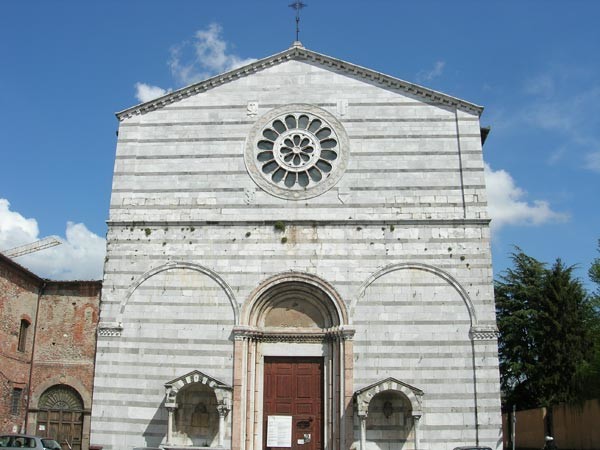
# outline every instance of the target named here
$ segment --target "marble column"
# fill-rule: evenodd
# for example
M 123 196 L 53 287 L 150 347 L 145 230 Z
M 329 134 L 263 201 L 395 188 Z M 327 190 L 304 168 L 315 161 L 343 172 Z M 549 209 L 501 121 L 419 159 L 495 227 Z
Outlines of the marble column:
M 366 450 L 366 432 L 367 430 L 366 425 L 366 421 L 368 413 L 366 410 L 364 411 L 358 411 L 358 415 L 360 423 L 360 449 L 362 450 Z
M 413 418 L 413 422 L 414 442 L 415 450 L 419 450 L 420 445 L 419 438 L 420 440 L 419 431 L 419 424 L 421 417 L 421 415 L 415 414 L 411 417 Z
M 219 416 L 219 422 L 218 443 L 218 447 L 223 447 L 225 439 L 226 425 L 225 420 L 230 410 L 228 406 L 223 404 L 219 404 L 217 408 Z
M 174 414 L 176 410 L 178 405 L 175 403 L 164 404 L 168 412 L 167 436 L 166 443 L 167 445 L 171 445 L 173 436 L 174 424 Z

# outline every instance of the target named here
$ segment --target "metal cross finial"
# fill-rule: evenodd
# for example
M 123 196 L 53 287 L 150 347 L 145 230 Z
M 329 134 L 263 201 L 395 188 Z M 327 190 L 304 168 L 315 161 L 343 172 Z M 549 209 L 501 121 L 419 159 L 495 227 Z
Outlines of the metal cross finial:
M 301 9 L 307 6 L 307 5 L 300 0 L 296 0 L 288 6 L 296 10 L 296 41 L 299 41 L 299 31 L 300 11 Z

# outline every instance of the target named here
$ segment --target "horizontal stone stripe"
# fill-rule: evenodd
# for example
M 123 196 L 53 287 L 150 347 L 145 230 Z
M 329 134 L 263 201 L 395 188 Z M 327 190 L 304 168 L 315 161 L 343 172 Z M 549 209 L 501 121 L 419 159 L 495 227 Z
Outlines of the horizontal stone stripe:
M 198 349 L 190 350 L 171 349 L 142 348 L 128 348 L 124 347 L 116 348 L 112 347 L 112 342 L 116 338 L 108 338 L 107 341 L 111 346 L 102 346 L 100 340 L 98 340 L 98 350 L 105 354 L 140 354 L 141 350 L 143 350 L 144 355 L 158 355 L 162 356 L 166 355 L 173 356 L 220 357 L 229 357 L 233 350 L 233 346 L 231 345 L 221 349 L 217 348 L 213 350 L 202 350 Z M 126 343 L 126 338 L 122 340 Z
M 255 120 L 217 120 L 213 121 L 186 121 L 178 122 L 174 121 L 170 122 L 157 122 L 135 123 L 122 123 L 119 128 L 133 128 L 138 127 L 142 128 L 155 127 L 165 127 L 188 126 L 209 126 L 213 125 L 217 126 L 240 125 L 250 125 L 256 122 Z
M 157 381 L 161 383 L 161 387 L 166 382 L 170 381 L 173 377 L 166 376 L 166 378 L 164 373 L 155 373 L 153 374 L 149 371 L 144 371 L 143 375 L 141 376 L 140 373 L 131 373 L 125 372 L 113 371 L 106 377 L 107 381 L 113 380 L 116 382 L 111 385 L 116 385 L 118 380 L 132 380 L 139 381 L 142 377 L 144 381 Z M 225 369 L 232 370 L 233 366 L 232 364 L 230 367 L 225 368 L 221 366 L 221 372 Z M 164 370 L 162 366 L 153 366 L 153 369 L 160 369 Z M 198 365 L 203 367 L 202 371 L 206 371 L 203 364 L 200 361 Z M 173 369 L 170 365 L 168 369 Z M 181 369 L 177 365 L 176 369 Z
M 463 168 L 462 170 L 458 168 L 409 168 L 403 169 L 399 168 L 387 169 L 347 169 L 346 173 L 362 174 L 365 173 L 446 173 L 474 172 L 483 172 L 484 170 L 481 166 L 474 168 Z M 237 175 L 246 174 L 247 171 L 230 170 L 226 171 L 218 171 L 210 170 L 184 171 L 172 171 L 168 172 L 152 171 L 115 171 L 114 176 L 179 176 L 214 175 Z
M 239 193 L 249 190 L 245 188 L 213 188 L 207 187 L 205 188 L 116 188 L 111 191 L 114 193 L 207 193 L 224 192 Z M 376 186 L 348 187 L 349 191 L 359 192 L 364 191 L 414 191 L 418 192 L 425 191 L 444 191 L 443 195 L 448 195 L 450 191 L 462 192 L 460 187 L 454 185 L 450 186 L 404 186 Z M 482 190 L 485 189 L 485 185 L 465 185 L 464 189 Z
M 421 173 L 449 173 L 472 172 L 483 172 L 485 168 L 481 167 L 475 167 L 473 168 L 425 168 L 414 168 L 400 169 L 396 168 L 390 169 L 349 169 L 345 172 L 350 173 L 414 173 L 412 172 Z
M 353 325 L 375 325 L 379 326 L 392 325 L 426 325 L 430 326 L 441 325 L 470 325 L 470 321 L 466 320 L 462 321 L 452 320 L 444 321 L 446 320 L 415 320 L 409 319 L 405 320 L 391 319 L 384 319 L 376 317 L 371 320 L 355 320 Z M 364 306 L 371 309 L 369 304 Z M 440 302 L 440 306 L 444 304 L 443 302 Z
M 235 104 L 223 105 L 205 105 L 183 106 L 179 106 L 171 105 L 161 108 L 166 111 L 173 110 L 204 110 L 227 109 L 243 109 L 245 112 L 247 108 L 247 104 Z M 270 109 L 282 106 L 287 106 L 289 103 L 268 103 L 262 104 L 258 104 L 262 110 L 268 108 Z M 322 107 L 336 107 L 338 103 L 312 103 L 312 105 Z
M 132 324 L 140 325 L 140 321 L 144 324 L 155 323 L 159 323 L 179 325 L 187 324 L 194 325 L 207 325 L 228 326 L 232 326 L 234 322 L 232 320 L 223 318 L 219 319 L 209 318 L 185 319 L 181 318 L 170 318 L 163 320 L 149 318 L 150 313 L 146 310 L 141 311 L 136 306 L 136 301 L 132 301 L 127 305 L 128 309 L 128 313 L 123 324 L 125 326 Z M 142 313 L 142 317 L 136 317 L 132 316 L 132 310 L 137 310 Z M 228 306 L 225 303 L 224 306 Z
M 371 135 L 350 135 L 349 138 L 359 140 L 380 140 L 391 139 L 395 140 L 410 139 L 456 139 L 457 137 L 464 138 L 480 138 L 480 134 L 462 134 L 458 135 L 454 133 L 450 134 L 410 134 L 393 134 Z
M 118 160 L 164 160 L 191 159 L 210 159 L 214 158 L 217 159 L 236 158 L 241 158 L 244 156 L 240 153 L 222 153 L 224 154 L 216 153 L 212 153 L 210 154 L 184 154 L 170 155 L 166 154 L 162 155 L 140 155 L 136 154 L 132 155 L 117 155 L 116 158 Z
M 133 188 L 116 188 L 111 191 L 114 193 L 207 193 L 226 192 L 239 193 L 247 191 L 245 188 L 221 188 L 211 187 L 209 188 L 168 188 L 164 189 L 158 188 L 147 188 L 143 189 Z
M 160 324 L 183 325 L 187 324 L 192 325 L 208 325 L 229 326 L 233 325 L 233 321 L 224 319 L 223 320 L 203 319 L 189 319 L 173 318 L 161 319 L 148 317 L 148 311 L 142 311 L 143 315 L 139 317 L 133 317 L 131 309 L 134 305 L 135 302 L 127 305 L 129 310 L 126 319 L 124 319 L 123 326 L 125 327 L 129 324 L 134 324 L 138 325 L 142 322 L 144 325 L 155 324 Z
M 341 225 L 353 227 L 360 226 L 368 227 L 393 225 L 406 228 L 418 226 L 422 228 L 438 228 L 442 227 L 452 229 L 459 227 L 467 227 L 478 230 L 484 228 L 488 230 L 490 219 L 468 218 L 424 219 L 367 219 L 350 219 L 326 219 L 320 220 L 310 219 L 306 220 L 294 219 L 294 226 L 311 226 L 336 227 Z M 163 227 L 167 226 L 176 227 L 203 226 L 235 226 L 239 227 L 250 226 L 273 226 L 279 219 L 251 220 L 208 220 L 136 220 L 107 220 L 107 224 L 110 229 L 117 227 L 144 227 L 148 226 Z
M 139 241 L 131 241 L 137 235 L 135 230 L 129 232 L 135 236 L 125 239 L 117 237 L 110 239 L 110 243 L 137 246 L 141 245 L 162 243 L 165 239 L 170 243 L 187 243 L 191 237 L 195 243 L 219 244 L 228 244 L 235 245 L 236 249 L 250 250 L 263 242 L 270 242 L 274 234 L 271 228 L 259 230 L 254 229 L 251 235 L 246 237 L 245 233 L 249 230 L 244 226 L 238 226 L 229 230 L 217 230 L 211 225 L 197 228 L 193 231 L 189 230 L 183 231 L 192 233 L 189 237 L 175 239 L 164 235 L 148 240 L 151 236 Z M 394 238 L 398 234 L 402 235 L 403 229 L 389 230 L 389 227 L 371 227 L 356 229 L 354 225 L 350 225 L 344 230 L 335 230 L 345 232 L 346 234 L 357 233 L 368 235 L 369 240 L 364 236 L 356 238 L 349 237 L 341 238 L 331 238 L 327 236 L 317 238 L 305 237 L 306 243 L 319 244 L 342 244 L 346 249 L 351 244 L 360 244 L 357 246 L 367 246 L 371 240 L 380 243 L 419 244 L 425 245 L 420 237 L 410 238 Z M 446 243 L 472 243 L 477 244 L 483 241 L 480 237 L 450 237 L 430 238 L 426 243 L 431 251 L 439 250 L 444 256 L 452 252 L 447 250 Z M 301 233 L 307 230 L 314 231 L 315 227 L 296 225 L 294 220 L 292 223 L 286 223 L 286 229 L 294 227 L 296 231 Z M 466 248 L 461 250 L 461 254 L 472 257 L 479 255 L 487 258 L 487 254 L 483 254 L 476 250 Z M 163 230 L 165 234 L 172 232 L 181 233 L 178 226 L 174 226 L 166 231 L 160 227 L 153 231 Z M 212 237 L 215 231 L 227 233 L 226 237 Z M 331 230 L 324 227 L 317 227 L 317 231 L 326 234 Z M 128 227 L 114 227 L 126 232 Z M 382 236 L 373 236 L 371 232 L 380 233 Z M 206 239 L 198 236 L 207 233 Z M 301 238 L 302 234 L 296 237 Z M 413 253 L 417 255 L 421 253 Z
M 175 121 L 165 122 L 136 123 L 122 122 L 119 128 L 152 127 L 194 126 L 208 126 L 249 125 L 254 124 L 257 120 L 216 120 L 214 121 L 185 121 L 179 122 Z M 406 117 L 397 117 L 375 118 L 368 117 L 364 118 L 340 118 L 341 123 L 433 123 L 448 122 L 452 123 L 456 122 L 456 118 L 451 116 L 449 117 L 424 117 L 420 118 Z M 475 117 L 461 117 L 458 122 L 478 122 L 479 119 Z
M 222 153 L 214 152 L 207 154 L 201 154 L 197 153 L 191 154 L 178 154 L 174 155 L 165 153 L 156 155 L 132 154 L 124 154 L 115 156 L 117 160 L 161 160 L 198 159 L 217 159 L 221 160 L 230 158 L 237 159 L 244 157 L 242 153 Z M 457 150 L 445 151 L 404 151 L 400 150 L 380 151 L 370 151 L 352 151 L 352 157 L 378 157 L 425 156 L 443 156 L 458 157 Z M 482 153 L 477 150 L 470 151 L 466 150 L 461 152 L 461 155 L 478 155 Z
M 230 340 L 217 339 L 175 338 L 168 336 L 162 336 L 157 338 L 144 337 L 136 338 L 121 338 L 120 342 L 129 344 L 134 343 L 145 344 L 143 343 L 152 344 L 150 343 L 170 345 L 177 344 L 211 345 L 234 345 Z M 231 327 L 233 327 L 235 323 L 231 322 Z
M 351 106 L 363 107 L 364 106 L 370 107 L 375 106 L 413 106 L 443 106 L 448 108 L 448 105 L 442 104 L 438 102 L 432 101 L 425 100 L 421 101 L 405 101 L 399 102 L 390 101 L 386 101 L 356 102 L 349 102 L 348 105 Z M 454 114 L 453 112 L 448 114 Z M 336 106 L 335 104 L 331 106 Z
M 380 444 L 404 444 L 408 442 L 412 442 L 412 440 L 402 439 L 395 439 L 391 438 L 387 439 L 381 438 L 369 438 L 367 443 Z M 371 427 L 367 428 L 370 432 L 374 432 L 378 430 L 386 430 L 378 425 L 373 425 L 371 429 Z M 396 428 L 389 428 L 392 429 L 398 429 Z
M 374 358 L 370 357 L 371 352 L 365 352 L 355 351 L 354 354 L 360 356 L 360 359 L 354 363 L 354 370 L 356 374 L 363 378 L 358 378 L 357 382 L 362 379 L 372 380 L 373 377 L 367 374 L 370 372 L 389 371 L 396 374 L 399 370 L 398 365 L 375 366 L 369 366 L 369 360 L 380 360 L 383 358 L 390 358 L 395 360 L 399 360 L 407 362 L 412 359 L 419 361 L 425 356 L 430 357 L 434 357 L 440 359 L 470 358 L 471 354 L 470 349 L 459 353 L 450 351 L 443 353 L 432 351 L 428 353 L 424 351 L 412 352 L 390 353 L 380 354 Z M 407 366 L 407 370 L 412 368 Z
M 112 369 L 114 366 L 125 367 L 148 367 L 152 369 L 156 369 L 160 366 L 153 362 L 144 362 L 140 361 L 133 363 L 130 361 L 109 360 L 104 358 L 101 360 L 97 360 L 96 365 L 95 365 L 97 369 L 102 368 L 108 369 L 107 374 L 112 377 Z M 196 369 L 200 370 L 200 365 L 204 372 L 218 371 L 223 371 L 223 364 L 210 364 L 206 361 L 200 361 L 191 363 L 187 363 L 183 361 L 178 361 L 176 365 L 171 366 L 182 371 L 188 369 Z
M 225 211 L 242 210 L 254 210 L 259 209 L 264 210 L 289 211 L 289 209 L 284 206 L 267 203 L 261 204 L 257 203 L 251 204 L 238 203 L 232 204 L 206 204 L 189 202 L 188 204 L 184 205 L 159 204 L 149 205 L 111 204 L 110 210 L 134 210 L 138 211 L 149 210 L 180 210 L 186 206 L 190 206 L 204 210 L 221 210 Z M 395 211 L 402 210 L 406 213 L 409 208 L 433 208 L 444 207 L 462 210 L 463 204 L 446 202 L 440 203 L 430 202 L 414 203 L 415 204 L 396 203 L 391 205 L 362 203 L 334 204 L 312 204 L 307 209 L 344 210 L 369 209 L 367 210 L 380 209 L 387 211 Z M 467 202 L 466 207 L 485 207 L 488 203 L 478 202 Z
M 152 408 L 152 407 L 156 408 L 156 401 L 149 402 L 137 401 L 133 401 L 129 399 L 123 400 L 106 400 L 94 399 L 94 406 L 122 406 L 126 407 L 126 406 L 146 408 Z
M 212 137 L 198 137 L 176 138 L 154 138 L 150 139 L 136 138 L 126 138 L 118 139 L 117 144 L 123 144 L 132 143 L 141 144 L 164 143 L 183 143 L 206 142 L 245 142 L 246 136 L 232 136 L 228 137 L 214 136 Z M 349 135 L 350 140 L 383 140 L 428 139 L 456 139 L 458 135 L 454 134 L 403 134 L 369 135 Z M 459 134 L 460 138 L 480 138 L 480 134 Z
M 103 394 L 105 393 L 109 394 L 118 395 L 125 394 L 130 396 L 149 395 L 164 395 L 164 387 L 157 388 L 151 389 L 131 387 L 127 387 L 103 386 L 95 386 L 94 391 L 95 394 Z
M 428 348 L 435 350 L 438 346 L 457 345 L 463 345 L 469 349 L 469 353 L 471 352 L 470 341 L 462 340 L 429 340 L 407 341 L 396 341 L 392 342 L 389 340 L 373 340 L 369 339 L 366 343 L 358 339 L 354 339 L 354 347 L 355 353 L 361 353 L 361 349 L 366 349 L 371 346 L 380 346 L 390 348 L 390 347 L 401 346 Z M 449 322 L 438 322 L 441 324 L 446 324 Z M 472 366 L 472 362 L 467 365 Z M 374 354 L 370 349 L 369 352 Z M 448 367 L 445 365 L 441 367 Z M 355 325 L 356 321 L 352 324 Z
M 178 292 L 195 293 L 208 293 L 206 292 L 217 293 L 222 292 L 223 288 L 219 286 L 183 286 L 176 284 L 172 284 L 174 285 L 162 287 L 163 290 L 170 290 Z M 184 306 L 201 306 L 209 308 L 214 307 L 219 307 L 230 304 L 224 298 L 221 305 L 217 305 L 201 302 L 203 301 L 195 300 L 190 298 L 187 303 L 181 302 L 177 305 Z M 136 291 L 154 291 L 158 288 L 150 283 L 144 283 L 136 288 Z M 150 302 L 136 301 L 136 304 L 141 305 L 156 305 L 160 302 Z M 198 273 L 199 276 L 206 276 L 206 275 Z M 165 305 L 169 305 L 169 302 L 164 302 Z M 214 297 L 210 297 L 211 303 Z
M 454 185 L 444 186 L 440 185 L 436 186 L 376 186 L 375 187 L 369 186 L 349 187 L 350 191 L 416 191 L 426 191 L 430 190 L 439 191 L 444 191 L 443 195 L 447 195 L 447 191 L 461 191 L 461 187 Z M 462 187 L 466 190 L 471 189 L 478 190 L 482 190 L 487 187 L 484 185 L 465 185 Z
M 124 138 L 118 139 L 117 144 L 124 144 L 133 143 L 137 144 L 168 143 L 184 143 L 207 142 L 244 142 L 246 138 L 244 137 L 222 137 L 214 136 L 212 137 L 198 137 L 176 138 L 154 138 L 150 139 L 130 138 Z
M 202 203 L 202 199 L 180 198 L 174 197 L 179 200 L 189 200 L 187 202 L 175 205 L 169 203 L 172 197 L 164 197 L 165 204 L 133 204 L 133 201 L 137 199 L 124 197 L 128 199 L 127 204 L 117 203 L 118 199 L 113 199 L 113 203 L 110 208 L 114 210 L 120 209 L 135 210 L 164 210 L 181 209 L 186 206 L 191 206 L 199 209 L 210 210 L 259 209 L 273 209 L 286 211 L 287 207 L 271 204 L 273 203 L 260 203 L 244 204 L 243 202 L 235 203 L 222 203 L 218 204 L 206 203 Z M 469 202 L 463 203 L 458 201 L 454 202 L 430 202 L 424 201 L 415 203 L 401 202 L 389 204 L 387 208 L 382 205 L 363 203 L 358 202 L 354 203 L 338 204 L 334 203 L 328 204 L 320 204 L 310 205 L 310 208 L 340 209 L 365 208 L 378 208 L 386 210 L 401 210 L 404 212 L 412 211 L 423 208 L 444 208 L 463 209 L 463 205 L 474 208 L 477 207 L 482 208 L 488 205 L 486 202 Z
M 265 256 L 258 253 L 255 255 L 248 255 L 242 254 L 233 256 L 231 255 L 209 254 L 208 259 L 215 261 L 230 260 L 234 262 L 239 260 L 250 261 L 264 261 Z M 268 257 L 269 261 L 278 260 L 282 261 L 304 259 L 307 261 L 313 261 L 315 256 L 308 253 L 303 255 L 299 253 L 290 255 L 286 254 L 269 253 Z M 402 258 L 405 262 L 410 261 L 436 260 L 441 259 L 440 255 L 426 255 L 414 255 L 398 256 L 398 258 Z M 348 261 L 348 253 L 341 253 L 339 254 L 327 254 L 319 255 L 319 259 L 324 260 L 336 261 L 339 260 Z M 390 256 L 376 255 L 361 255 L 359 260 L 382 261 L 387 261 L 391 263 Z M 207 255 L 199 255 L 186 255 L 186 260 L 190 262 L 198 262 L 206 266 L 207 259 Z M 166 261 L 165 255 L 155 254 L 153 255 L 145 255 L 143 260 L 151 260 Z M 110 258 L 114 260 L 131 260 L 131 254 L 121 255 L 111 254 Z M 437 267 L 444 268 L 456 269 L 456 263 L 450 264 L 437 264 Z M 122 273 L 137 273 L 142 274 L 146 272 L 136 272 L 132 271 Z M 486 264 L 481 267 L 488 268 L 492 266 Z M 282 244 L 282 249 L 286 248 Z M 473 268 L 473 264 L 469 267 Z M 105 273 L 113 273 L 108 271 Z
M 443 378 L 419 378 L 417 385 L 421 389 L 427 394 L 427 386 L 438 385 L 447 385 L 451 387 L 464 383 L 464 384 L 468 384 L 469 382 L 472 387 L 473 381 L 472 377 L 468 377 L 462 378 L 454 377 L 450 378 L 446 376 Z

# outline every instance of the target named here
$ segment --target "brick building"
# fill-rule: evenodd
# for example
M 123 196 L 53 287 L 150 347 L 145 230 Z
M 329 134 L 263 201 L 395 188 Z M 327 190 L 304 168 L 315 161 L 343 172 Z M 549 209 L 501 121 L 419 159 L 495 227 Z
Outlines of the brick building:
M 402 449 L 448 450 L 461 445 L 484 445 L 499 449 L 502 443 L 497 343 L 480 118 L 483 109 L 477 105 L 312 51 L 297 43 L 288 50 L 121 112 L 111 202 L 92 414 L 92 442 L 110 450 L 224 447 L 239 450 L 290 448 L 299 450 Z
M 40 278 L 0 253 L 0 433 L 23 432 L 56 438 L 63 444 L 67 440 L 74 450 L 87 450 L 89 446 L 90 417 L 97 327 L 101 286 L 101 281 L 53 281 Z

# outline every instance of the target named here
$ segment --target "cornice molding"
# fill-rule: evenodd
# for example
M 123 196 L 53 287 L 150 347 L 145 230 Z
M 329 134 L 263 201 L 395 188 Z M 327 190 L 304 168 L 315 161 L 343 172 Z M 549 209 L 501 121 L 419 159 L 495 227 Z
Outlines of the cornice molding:
M 270 330 L 244 326 L 238 326 L 233 329 L 233 335 L 235 340 L 248 340 L 260 342 L 279 342 L 302 343 L 310 343 L 328 341 L 352 340 L 355 332 L 353 328 L 345 326 L 341 327 L 334 327 L 326 329 L 313 330 L 297 329 L 276 329 Z
M 474 341 L 497 340 L 499 337 L 499 333 L 498 329 L 494 326 L 476 326 L 472 327 L 469 333 L 470 334 L 470 338 Z
M 122 334 L 123 327 L 121 323 L 100 323 L 98 326 L 98 337 L 120 337 Z
M 162 108 L 173 103 L 229 82 L 290 60 L 296 60 L 305 61 L 335 70 L 379 84 L 385 88 L 397 90 L 423 98 L 426 102 L 458 108 L 479 115 L 483 112 L 483 107 L 431 89 L 421 86 L 357 65 L 300 47 L 294 46 L 284 51 L 249 64 L 180 89 L 153 100 L 132 107 L 116 113 L 117 120 L 122 121 L 128 118 Z
M 307 226 L 320 225 L 324 226 L 333 225 L 339 226 L 340 225 L 354 226 L 361 225 L 378 225 L 382 226 L 391 225 L 399 226 L 406 225 L 414 226 L 419 225 L 423 225 L 438 226 L 442 225 L 455 226 L 486 226 L 490 224 L 491 219 L 399 219 L 395 220 L 381 219 L 358 219 L 336 220 L 294 220 L 286 221 L 286 224 L 293 225 L 302 225 Z M 249 226 L 253 225 L 258 226 L 271 226 L 282 219 L 275 219 L 271 220 L 211 220 L 161 221 L 125 220 L 109 220 L 106 222 L 109 227 L 160 227 L 171 226 L 175 227 L 188 226 Z M 286 214 L 286 210 L 282 208 L 282 214 Z

